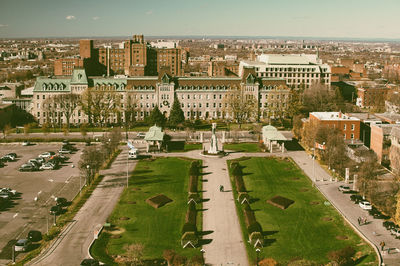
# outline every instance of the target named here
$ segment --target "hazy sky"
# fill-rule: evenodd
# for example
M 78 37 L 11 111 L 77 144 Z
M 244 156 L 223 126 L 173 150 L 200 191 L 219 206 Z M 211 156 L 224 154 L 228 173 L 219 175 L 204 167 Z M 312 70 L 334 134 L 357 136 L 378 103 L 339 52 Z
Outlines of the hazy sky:
M 129 36 L 135 33 L 141 33 L 148 36 L 155 35 L 220 35 L 275 36 L 327 37 L 366 38 L 400 38 L 400 0 L 215 0 L 0 0 L 0 38 L 25 37 L 56 37 Z

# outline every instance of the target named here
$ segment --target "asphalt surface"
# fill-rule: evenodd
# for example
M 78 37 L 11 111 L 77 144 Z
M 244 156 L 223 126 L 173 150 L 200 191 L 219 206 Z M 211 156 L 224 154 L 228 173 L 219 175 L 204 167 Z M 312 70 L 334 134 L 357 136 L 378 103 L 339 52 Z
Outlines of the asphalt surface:
M 126 186 L 127 164 L 127 151 L 125 148 L 115 160 L 110 169 L 100 171 L 100 174 L 105 176 L 99 184 L 91 196 L 77 214 L 72 221 L 58 238 L 48 249 L 28 265 L 79 265 L 82 260 L 89 257 L 88 249 L 94 238 L 95 233 L 106 221 L 118 201 L 123 190 Z M 136 161 L 129 160 L 129 173 L 130 175 L 136 165 Z
M 53 217 L 48 213 L 51 206 L 55 205 L 54 197 L 63 197 L 70 201 L 74 197 L 79 190 L 79 171 L 77 167 L 70 167 L 79 161 L 82 145 L 79 144 L 75 146 L 80 149 L 75 154 L 67 155 L 70 159 L 57 170 L 47 170 L 35 172 L 19 172 L 18 168 L 30 159 L 35 158 L 40 154 L 47 151 L 56 151 L 61 147 L 61 143 L 53 143 L 51 144 L 40 144 L 29 146 L 23 146 L 20 144 L 0 144 L 0 156 L 10 152 L 15 152 L 18 156 L 16 162 L 7 162 L 5 167 L 0 168 L 0 187 L 9 187 L 18 191 L 18 196 L 12 200 L 11 204 L 0 210 L 0 247 L 2 252 L 0 254 L 0 265 L 8 262 L 11 258 L 6 254 L 10 254 L 11 247 L 10 243 L 20 238 L 26 238 L 27 234 L 30 230 L 37 230 L 43 233 L 47 232 L 47 225 L 51 226 L 53 222 Z

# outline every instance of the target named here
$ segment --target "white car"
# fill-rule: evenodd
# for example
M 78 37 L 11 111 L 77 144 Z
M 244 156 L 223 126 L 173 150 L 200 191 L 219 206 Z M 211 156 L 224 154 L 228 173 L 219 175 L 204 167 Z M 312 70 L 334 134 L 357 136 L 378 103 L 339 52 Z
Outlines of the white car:
M 61 148 L 58 152 L 61 154 L 69 154 L 72 152 L 70 150 L 62 148 L 62 150 Z
M 2 192 L 6 192 L 13 196 L 15 196 L 17 193 L 17 191 L 10 188 L 1 188 L 0 191 Z
M 30 245 L 30 241 L 27 239 L 20 239 L 16 242 L 15 247 L 15 251 L 21 252 L 22 251 L 27 251 L 27 249 L 28 249 Z
M 146 134 L 142 132 L 138 132 L 140 133 L 137 133 L 137 137 L 140 138 L 144 138 Z
M 48 158 L 56 154 L 53 152 L 45 152 L 41 154 L 37 157 L 44 158 Z
M 24 141 L 22 144 L 22 146 L 29 146 L 32 144 L 28 141 Z
M 365 210 L 371 210 L 372 208 L 372 206 L 370 202 L 366 201 L 361 201 L 359 204 L 360 207 Z
M 53 170 L 55 169 L 55 165 L 51 163 L 48 163 L 44 164 L 38 169 L 43 170 Z
M 396 237 L 396 238 L 400 237 L 400 229 L 398 228 L 392 228 L 390 231 L 390 233 Z

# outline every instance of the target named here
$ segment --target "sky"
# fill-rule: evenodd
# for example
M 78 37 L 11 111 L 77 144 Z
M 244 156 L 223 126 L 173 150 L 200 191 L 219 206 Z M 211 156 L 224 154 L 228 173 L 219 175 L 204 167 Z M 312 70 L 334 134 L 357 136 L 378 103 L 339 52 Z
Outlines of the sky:
M 143 34 L 147 36 L 182 36 L 187 35 L 210 36 L 214 35 L 225 36 L 282 36 L 336 38 L 373 38 L 400 39 L 400 0 L 256 0 L 0 0 L 0 38 L 61 37 L 85 37 L 130 36 L 134 34 Z

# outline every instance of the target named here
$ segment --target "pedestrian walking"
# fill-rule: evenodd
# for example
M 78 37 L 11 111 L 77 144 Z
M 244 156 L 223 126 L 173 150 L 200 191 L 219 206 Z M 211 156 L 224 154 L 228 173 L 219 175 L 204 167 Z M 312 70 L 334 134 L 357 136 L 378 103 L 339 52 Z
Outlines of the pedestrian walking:
M 361 224 L 361 217 L 358 217 L 358 223 L 360 227 Z
M 224 190 L 224 189 L 223 185 L 220 185 L 220 192 L 223 192 Z
M 380 242 L 381 250 L 382 251 L 383 251 L 385 246 L 385 242 L 383 241 Z

